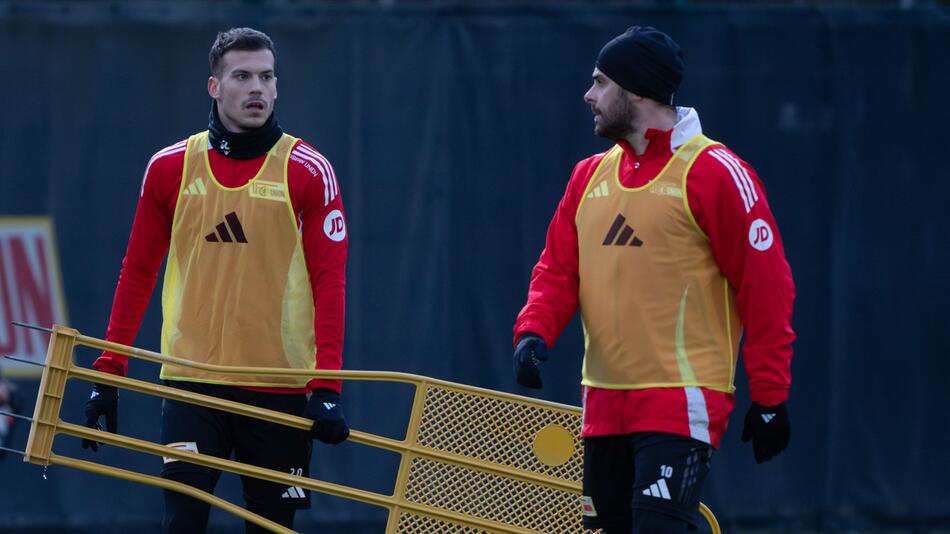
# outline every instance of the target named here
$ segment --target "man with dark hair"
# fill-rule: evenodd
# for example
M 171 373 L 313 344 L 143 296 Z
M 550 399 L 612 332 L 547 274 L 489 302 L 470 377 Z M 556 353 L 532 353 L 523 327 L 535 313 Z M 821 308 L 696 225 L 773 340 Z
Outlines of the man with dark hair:
M 198 362 L 228 366 L 337 370 L 341 368 L 344 321 L 345 266 L 347 251 L 346 227 L 338 182 L 330 162 L 310 145 L 281 131 L 273 111 L 277 94 L 273 43 L 267 35 L 247 27 L 220 32 L 209 54 L 211 73 L 207 85 L 212 100 L 209 129 L 156 152 L 146 169 L 127 251 L 119 277 L 106 339 L 132 345 L 155 284 L 163 257 L 169 252 L 163 288 L 162 352 Z M 160 374 L 169 386 L 314 419 L 310 433 L 185 403 L 164 400 L 162 412 L 162 442 L 178 449 L 199 452 L 308 477 L 313 438 L 336 445 L 350 435 L 340 407 L 340 380 L 218 374 L 165 364 Z M 310 507 L 309 491 L 242 476 L 247 509 L 291 528 L 296 510 Z M 209 509 L 207 503 L 166 490 L 163 532 L 193 533 L 206 531 Z M 96 427 L 104 415 L 108 431 L 117 431 L 117 389 L 97 383 L 85 408 L 87 426 Z M 221 472 L 189 463 L 165 459 L 161 475 L 212 493 Z M 95 369 L 120 375 L 127 373 L 127 357 L 105 351 L 94 363 Z M 83 446 L 97 450 L 95 441 L 84 441 Z M 261 530 L 247 522 L 248 533 Z
M 526 387 L 541 388 L 539 364 L 579 306 L 584 327 L 583 400 L 584 475 L 582 505 L 585 526 L 608 532 L 645 534 L 682 532 L 696 523 L 700 492 L 734 404 L 734 374 L 740 338 L 745 330 L 744 357 L 752 399 L 741 440 L 752 440 L 755 461 L 764 462 L 786 449 L 791 431 L 786 408 L 794 334 L 790 322 L 795 288 L 777 228 L 755 171 L 725 146 L 704 136 L 696 110 L 672 105 L 684 71 L 680 48 L 668 35 L 653 28 L 634 26 L 602 47 L 593 72 L 593 84 L 584 97 L 594 116 L 595 133 L 616 143 L 610 150 L 578 162 L 548 229 L 546 245 L 532 274 L 528 299 L 515 324 L 514 375 Z
M 227 51 L 246 51 L 269 50 L 275 61 L 274 67 L 276 68 L 276 57 L 273 43 L 269 36 L 262 32 L 249 28 L 233 28 L 227 31 L 219 33 L 209 53 L 209 62 L 212 76 L 220 77 L 222 73 L 222 58 Z

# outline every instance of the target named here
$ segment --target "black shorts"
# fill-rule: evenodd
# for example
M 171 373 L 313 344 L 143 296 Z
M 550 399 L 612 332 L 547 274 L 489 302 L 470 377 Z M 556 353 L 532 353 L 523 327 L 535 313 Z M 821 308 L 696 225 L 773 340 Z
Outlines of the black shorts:
M 249 418 L 196 405 L 165 399 L 162 408 L 161 440 L 165 444 L 222 458 L 229 458 L 233 455 L 236 461 L 308 478 L 312 447 L 312 440 L 308 432 L 263 420 Z M 299 416 L 304 414 L 307 400 L 304 394 L 283 394 L 259 392 L 228 386 L 195 382 L 165 381 L 168 386 Z M 299 487 L 290 487 L 251 477 L 241 476 L 245 501 L 267 507 L 275 506 L 301 509 L 310 507 L 310 491 Z M 220 475 L 220 471 L 182 461 L 169 461 L 165 458 L 160 475 L 167 477 L 180 473 L 207 475 L 211 481 L 209 487 L 213 487 Z
M 712 452 L 710 445 L 685 436 L 655 432 L 640 432 L 627 435 L 615 435 L 584 438 L 583 512 L 584 527 L 590 529 L 602 528 L 620 532 L 631 532 L 633 514 L 638 510 L 649 510 L 682 519 L 694 527 L 704 523 L 698 511 L 700 491 L 708 473 Z

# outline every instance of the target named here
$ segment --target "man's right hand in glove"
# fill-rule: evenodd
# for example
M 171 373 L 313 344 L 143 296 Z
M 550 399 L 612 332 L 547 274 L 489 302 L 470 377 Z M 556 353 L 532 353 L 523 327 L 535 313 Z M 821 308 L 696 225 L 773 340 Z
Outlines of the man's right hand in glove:
M 543 385 L 538 362 L 547 361 L 547 348 L 542 338 L 532 333 L 526 333 L 519 338 L 513 357 L 513 373 L 517 382 L 523 386 L 534 389 L 541 389 Z
M 117 433 L 117 419 L 118 393 L 116 387 L 94 383 L 91 395 L 85 404 L 85 426 L 99 430 L 103 430 L 99 422 L 100 417 L 105 416 L 105 428 L 108 432 Z M 98 443 L 92 440 L 82 439 L 82 445 L 84 449 L 91 448 L 94 452 L 98 452 Z

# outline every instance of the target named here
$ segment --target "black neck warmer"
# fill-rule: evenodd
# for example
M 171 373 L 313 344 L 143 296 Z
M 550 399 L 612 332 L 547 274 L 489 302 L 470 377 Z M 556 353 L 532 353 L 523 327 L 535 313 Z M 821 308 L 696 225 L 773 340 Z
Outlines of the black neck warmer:
M 209 117 L 209 137 L 212 147 L 218 152 L 227 157 L 242 160 L 253 159 L 266 153 L 282 136 L 283 132 L 276 120 L 274 112 L 261 127 L 250 131 L 237 133 L 229 131 L 222 123 L 219 116 L 216 101 L 213 101 L 212 107 Z

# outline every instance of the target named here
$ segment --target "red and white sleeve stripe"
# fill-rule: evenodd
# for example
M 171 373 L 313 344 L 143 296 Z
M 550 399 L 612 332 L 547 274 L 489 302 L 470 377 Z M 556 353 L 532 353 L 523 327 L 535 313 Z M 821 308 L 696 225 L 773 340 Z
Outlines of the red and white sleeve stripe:
M 754 169 L 726 148 L 716 147 L 699 156 L 690 171 L 687 186 L 687 192 L 690 209 L 700 227 L 708 237 L 712 251 L 720 270 L 735 290 L 737 309 L 744 327 L 743 357 L 748 376 L 751 400 L 767 406 L 773 406 L 787 399 L 791 380 L 790 365 L 793 353 L 791 345 L 795 337 L 791 322 L 795 289 L 790 267 L 785 257 L 781 236 L 768 202 L 767 195 Z M 767 246 L 755 246 L 751 231 L 756 225 L 765 226 L 772 236 Z
M 732 153 L 723 148 L 717 148 L 709 151 L 709 154 L 721 163 L 727 170 L 731 176 L 745 207 L 745 212 L 749 213 L 759 198 L 756 188 L 745 167 Z
M 186 139 L 162 149 L 157 152 L 150 158 L 143 176 L 140 191 L 140 197 L 144 195 L 145 184 L 153 163 L 163 157 L 184 152 L 187 147 L 187 139 Z
M 333 168 L 327 159 L 313 148 L 301 142 L 296 145 L 291 154 L 315 166 L 320 173 L 324 183 L 324 206 L 329 205 L 339 194 L 339 188 Z

